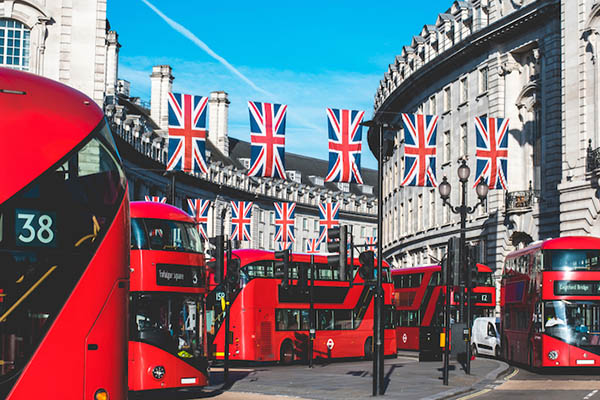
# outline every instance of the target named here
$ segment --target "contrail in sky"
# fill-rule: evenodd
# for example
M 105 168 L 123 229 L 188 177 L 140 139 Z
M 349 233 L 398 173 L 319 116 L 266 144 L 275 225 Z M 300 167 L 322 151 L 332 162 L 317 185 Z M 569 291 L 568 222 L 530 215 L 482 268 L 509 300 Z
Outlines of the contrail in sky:
M 166 22 L 169 25 L 178 32 L 190 40 L 212 57 L 222 64 L 233 73 L 257 91 L 271 97 L 278 97 L 273 94 L 259 87 L 249 79 L 222 57 L 217 54 L 211 49 L 201 40 L 186 28 L 168 17 L 147 0 L 141 0 Z
M 222 57 L 217 54 L 211 49 L 206 44 L 190 31 L 186 28 L 168 17 L 147 0 L 141 0 L 169 25 L 178 32 L 190 40 L 212 57 L 218 61 L 254 89 L 276 100 L 277 100 L 278 96 L 266 90 L 259 87 Z M 298 115 L 293 117 L 305 126 L 316 131 L 322 131 L 323 128 L 311 123 L 302 116 Z

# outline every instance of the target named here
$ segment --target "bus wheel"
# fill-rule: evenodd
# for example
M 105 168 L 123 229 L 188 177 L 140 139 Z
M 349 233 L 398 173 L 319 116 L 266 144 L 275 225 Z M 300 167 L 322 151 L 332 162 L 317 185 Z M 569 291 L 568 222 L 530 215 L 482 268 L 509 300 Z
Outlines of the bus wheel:
M 364 347 L 364 358 L 367 360 L 371 360 L 373 356 L 372 337 L 368 337 L 365 342 Z
M 280 351 L 280 363 L 283 364 L 290 364 L 294 359 L 294 349 L 292 344 L 290 340 L 286 340 L 282 343 Z

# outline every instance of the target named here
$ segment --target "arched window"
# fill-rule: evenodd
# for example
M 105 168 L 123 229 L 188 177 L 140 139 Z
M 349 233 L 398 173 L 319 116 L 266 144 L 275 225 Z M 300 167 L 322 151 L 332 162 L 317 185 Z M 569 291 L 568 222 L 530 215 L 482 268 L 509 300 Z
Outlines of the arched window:
M 10 19 L 0 19 L 0 66 L 4 66 L 22 70 L 29 70 L 30 29 L 18 21 Z

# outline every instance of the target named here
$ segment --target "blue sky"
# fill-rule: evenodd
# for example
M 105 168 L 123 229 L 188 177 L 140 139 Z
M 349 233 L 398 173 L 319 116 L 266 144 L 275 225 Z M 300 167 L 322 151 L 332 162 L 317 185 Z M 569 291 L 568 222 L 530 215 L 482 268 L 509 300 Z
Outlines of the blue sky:
M 288 105 L 286 132 L 286 151 L 324 159 L 328 158 L 326 107 L 366 110 L 365 119 L 370 119 L 373 113 L 373 99 L 380 79 L 403 45 L 409 45 L 413 36 L 419 34 L 424 24 L 434 24 L 438 14 L 448 9 L 453 3 L 449 0 L 434 0 L 415 2 L 403 0 L 369 2 L 350 0 L 330 0 L 294 2 L 278 2 L 159 0 L 146 0 L 167 17 L 184 27 L 237 70 L 260 90 L 253 87 L 169 24 L 141 0 L 114 0 L 108 2 L 108 18 L 112 28 L 118 32 L 121 45 L 120 53 L 119 78 L 131 81 L 131 95 L 150 100 L 150 74 L 153 65 L 168 64 L 173 67 L 174 91 L 207 96 L 212 90 L 228 91 L 230 102 L 229 136 L 250 141 L 247 100 L 274 102 Z M 363 131 L 363 167 L 376 168 L 376 162 L 366 145 L 366 127 Z

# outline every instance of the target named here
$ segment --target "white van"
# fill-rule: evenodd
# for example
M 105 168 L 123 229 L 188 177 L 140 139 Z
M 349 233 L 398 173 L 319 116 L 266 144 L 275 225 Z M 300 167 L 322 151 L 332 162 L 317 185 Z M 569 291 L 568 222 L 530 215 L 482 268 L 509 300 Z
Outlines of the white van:
M 501 353 L 501 346 L 499 333 L 495 318 L 491 317 L 479 317 L 474 320 L 471 339 L 472 354 L 476 356 L 479 355 L 489 355 L 499 358 Z

